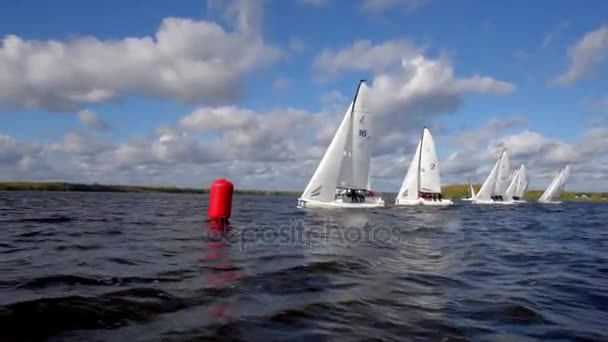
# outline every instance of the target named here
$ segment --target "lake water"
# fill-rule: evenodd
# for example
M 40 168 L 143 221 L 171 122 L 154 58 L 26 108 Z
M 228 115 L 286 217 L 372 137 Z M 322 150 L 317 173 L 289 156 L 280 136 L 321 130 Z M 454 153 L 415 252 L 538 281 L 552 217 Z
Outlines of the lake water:
M 243 340 L 327 340 L 344 341 L 376 338 L 387 340 L 483 341 L 572 340 L 608 340 L 608 205 L 587 203 L 546 206 L 535 204 L 493 207 L 462 204 L 449 208 L 388 208 L 366 211 L 304 211 L 295 208 L 296 198 L 285 196 L 236 196 L 232 219 L 228 227 L 211 226 L 205 221 L 206 195 L 162 194 L 0 192 L 0 340 L 101 341 L 180 341 L 218 339 Z

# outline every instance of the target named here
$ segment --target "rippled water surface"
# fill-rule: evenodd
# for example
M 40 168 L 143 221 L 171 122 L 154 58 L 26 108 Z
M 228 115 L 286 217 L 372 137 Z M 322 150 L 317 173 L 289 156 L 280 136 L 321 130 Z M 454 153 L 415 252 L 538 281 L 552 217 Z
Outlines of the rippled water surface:
M 388 208 L 369 211 L 303 211 L 295 208 L 296 199 L 288 196 L 236 196 L 229 227 L 210 226 L 205 220 L 206 195 L 85 193 L 0 193 L 0 340 L 150 341 L 155 340 L 178 341 L 217 339 L 244 340 L 360 340 L 364 339 L 457 341 L 462 340 L 515 341 L 538 340 L 608 340 L 608 204 L 523 205 L 496 207 L 474 207 L 464 203 L 450 208 Z

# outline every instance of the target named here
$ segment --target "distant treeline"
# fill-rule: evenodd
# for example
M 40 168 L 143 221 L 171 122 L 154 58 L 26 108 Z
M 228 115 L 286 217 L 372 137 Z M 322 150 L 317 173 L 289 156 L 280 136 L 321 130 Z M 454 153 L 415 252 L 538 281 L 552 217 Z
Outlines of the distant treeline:
M 203 188 L 199 189 L 191 188 L 163 187 L 157 186 L 142 186 L 120 185 L 86 184 L 59 182 L 0 182 L 0 191 L 57 191 L 80 192 L 115 192 L 138 193 L 180 193 L 203 194 L 208 193 L 209 189 Z M 246 190 L 236 189 L 234 193 L 239 194 L 268 195 L 286 195 L 297 194 L 296 192 L 278 191 L 252 190 Z
M 561 197 L 561 200 L 566 201 L 608 201 L 608 193 L 590 192 L 564 192 Z M 461 198 L 469 196 L 468 191 L 468 184 L 458 184 L 454 185 L 442 186 L 443 197 L 455 199 Z M 543 190 L 528 190 L 524 196 L 525 200 L 530 201 L 535 201 L 539 199 L 542 194 Z M 474 184 L 473 186 L 476 192 L 478 192 L 481 186 L 480 184 Z
M 59 182 L 0 182 L 0 191 L 61 191 L 84 192 L 117 192 L 140 193 L 180 193 L 203 194 L 208 193 L 210 189 L 202 188 L 198 189 L 192 188 L 163 187 L 151 186 L 110 185 L 94 184 L 86 184 Z M 562 200 L 569 201 L 608 201 L 608 193 L 574 192 L 565 192 L 561 197 Z M 468 184 L 457 184 L 442 187 L 442 191 L 445 198 L 457 199 L 465 197 L 468 197 Z M 236 189 L 235 194 L 268 195 L 288 195 L 297 196 L 302 192 L 286 191 L 277 191 Z M 531 190 L 525 193 L 525 199 L 529 201 L 534 201 L 538 199 L 543 191 L 535 190 Z M 390 193 L 383 193 L 384 197 L 391 201 L 391 195 L 397 195 Z M 480 184 L 473 185 L 476 192 L 479 191 Z

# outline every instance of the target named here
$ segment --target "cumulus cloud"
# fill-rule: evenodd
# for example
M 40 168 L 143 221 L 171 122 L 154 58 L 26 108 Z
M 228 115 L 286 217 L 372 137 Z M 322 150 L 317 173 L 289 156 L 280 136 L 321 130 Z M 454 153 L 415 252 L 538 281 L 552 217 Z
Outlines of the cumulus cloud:
M 416 46 L 406 40 L 395 40 L 374 44 L 370 41 L 360 40 L 342 49 L 322 51 L 314 60 L 313 67 L 317 74 L 327 77 L 335 77 L 346 72 L 373 72 L 374 76 L 370 83 L 370 107 L 379 117 L 379 126 L 384 130 L 401 130 L 412 126 L 412 121 L 422 117 L 428 120 L 434 115 L 454 112 L 459 108 L 465 95 L 469 93 L 494 94 L 509 94 L 515 90 L 515 85 L 505 81 L 497 80 L 491 77 L 477 74 L 467 77 L 457 77 L 451 63 L 447 58 L 432 59 L 424 56 L 424 49 Z
M 513 84 L 503 81 L 496 80 L 490 77 L 477 75 L 467 78 L 457 78 L 449 61 L 444 59 L 432 60 L 420 55 L 409 59 L 404 58 L 401 62 L 401 67 L 397 72 L 377 74 L 374 78 L 371 93 L 373 108 L 380 113 L 400 112 L 426 114 L 434 114 L 453 111 L 458 108 L 462 100 L 462 95 L 469 93 L 483 93 L 506 94 L 513 92 L 516 88 Z
M 245 75 L 256 68 L 276 60 L 282 54 L 277 48 L 267 45 L 260 36 L 251 33 L 257 30 L 245 14 L 235 10 L 239 19 L 238 30 L 231 32 L 212 22 L 178 18 L 165 18 L 154 36 L 125 38 L 120 40 L 102 40 L 92 37 L 83 37 L 62 41 L 49 40 L 45 41 L 24 39 L 15 35 L 8 35 L 0 41 L 0 106 L 59 111 L 72 110 L 84 104 L 92 104 L 118 99 L 128 93 L 192 103 L 219 103 L 237 100 L 241 95 L 241 84 Z
M 86 109 L 78 112 L 78 117 L 81 123 L 90 128 L 97 130 L 106 130 L 110 129 L 110 125 L 100 118 L 98 116 L 95 112 L 91 110 Z
M 0 163 L 13 163 L 29 155 L 32 155 L 40 153 L 40 147 L 35 144 L 23 142 L 19 141 L 12 137 L 7 135 L 0 134 Z
M 480 127 L 456 132 L 449 136 L 448 143 L 453 144 L 457 144 L 462 148 L 476 147 L 480 144 L 503 134 L 506 130 L 517 127 L 521 127 L 527 123 L 527 119 L 523 116 L 517 115 L 517 116 L 498 118 L 490 118 L 486 124 Z
M 344 72 L 355 71 L 371 71 L 378 72 L 398 66 L 398 62 L 405 58 L 412 58 L 418 55 L 423 51 L 407 40 L 403 39 L 399 40 L 391 40 L 374 45 L 374 43 L 368 40 L 358 40 L 352 43 L 352 45 L 345 48 L 336 50 L 330 49 L 323 50 L 313 61 L 313 68 L 318 77 L 325 79 L 332 78 Z
M 571 85 L 583 79 L 589 78 L 594 76 L 596 66 L 604 61 L 608 53 L 608 25 L 603 25 L 594 31 L 588 32 L 573 46 L 568 51 L 568 55 L 570 62 L 569 69 L 549 82 L 550 84 L 562 86 L 566 86 Z
M 6 135 L 0 136 L 0 174 L 2 179 L 46 180 L 61 179 L 73 181 L 92 182 L 197 186 L 207 185 L 214 177 L 224 176 L 232 178 L 240 187 L 301 190 L 312 174 L 328 143 L 316 135 L 326 128 L 330 139 L 341 114 L 315 113 L 293 109 L 279 109 L 263 112 L 229 106 L 217 108 L 200 108 L 186 115 L 173 125 L 162 128 L 149 135 L 136 137 L 121 143 L 103 141 L 99 135 L 69 133 L 59 140 L 48 143 L 25 142 Z M 605 172 L 608 168 L 608 128 L 591 128 L 572 143 L 568 143 L 527 129 L 511 132 L 525 124 L 515 117 L 502 119 L 493 119 L 485 124 L 467 131 L 473 135 L 480 131 L 493 130 L 493 135 L 482 135 L 476 138 L 477 143 L 465 147 L 452 143 L 468 132 L 446 132 L 434 131 L 444 184 L 463 183 L 470 176 L 473 182 L 482 182 L 502 148 L 508 148 L 514 168 L 522 162 L 528 167 L 532 189 L 543 189 L 558 168 L 567 163 L 572 165 L 573 173 L 569 188 L 581 190 L 592 189 L 608 179 Z M 377 143 L 381 152 L 377 152 L 372 165 L 374 185 L 385 191 L 395 191 L 404 176 L 419 138 L 419 131 L 408 133 L 395 133 L 379 136 Z

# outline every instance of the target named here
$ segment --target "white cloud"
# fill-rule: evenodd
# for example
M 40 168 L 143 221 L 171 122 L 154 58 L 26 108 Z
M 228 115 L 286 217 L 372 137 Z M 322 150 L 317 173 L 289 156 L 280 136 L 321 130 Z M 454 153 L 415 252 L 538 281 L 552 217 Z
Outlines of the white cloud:
M 313 69 L 319 78 L 328 79 L 334 77 L 343 72 L 356 71 L 370 71 L 379 72 L 396 67 L 401 59 L 411 57 L 417 56 L 423 51 L 405 39 L 399 40 L 391 40 L 375 45 L 370 40 L 357 40 L 350 46 L 339 50 L 325 49 L 313 60 Z
M 315 59 L 313 67 L 317 74 L 326 77 L 335 77 L 342 73 L 367 71 L 374 73 L 370 91 L 371 107 L 382 118 L 378 120 L 380 128 L 387 133 L 412 127 L 418 117 L 429 121 L 429 116 L 453 112 L 460 107 L 464 95 L 471 93 L 494 94 L 507 94 L 515 91 L 515 86 L 511 83 L 476 74 L 468 77 L 457 77 L 448 58 L 430 59 L 421 54 L 424 50 L 404 40 L 393 40 L 374 45 L 369 41 L 360 40 L 343 49 L 322 51 Z
M 462 148 L 470 148 L 478 146 L 480 144 L 498 136 L 504 133 L 504 131 L 515 127 L 521 127 L 527 123 L 527 119 L 525 117 L 517 115 L 519 116 L 515 116 L 504 118 L 490 118 L 486 124 L 480 127 L 457 132 L 453 133 L 448 139 L 448 143 L 453 144 L 457 144 Z
M 2 39 L 0 46 L 0 106 L 61 111 L 71 110 L 83 104 L 93 104 L 117 99 L 128 93 L 195 103 L 221 103 L 238 99 L 241 94 L 241 84 L 246 74 L 258 67 L 274 61 L 282 54 L 278 49 L 265 44 L 261 37 L 250 32 L 256 32 L 246 11 L 235 11 L 237 17 L 239 30 L 230 33 L 213 22 L 176 18 L 165 18 L 154 36 L 125 38 L 120 40 L 102 40 L 92 37 L 84 37 L 61 41 L 26 40 L 14 35 L 9 35 Z
M 97 130 L 107 130 L 110 128 L 109 124 L 100 118 L 98 116 L 95 112 L 91 110 L 86 109 L 78 112 L 78 117 L 81 123 L 85 125 L 90 128 Z
M 362 0 L 361 11 L 366 12 L 370 12 L 374 14 L 380 13 L 392 8 L 399 7 L 411 10 L 412 9 L 416 9 L 425 5 L 429 0 Z
M 14 163 L 20 160 L 24 157 L 28 155 L 34 155 L 40 153 L 40 147 L 35 144 L 31 143 L 22 142 L 17 140 L 10 136 L 6 135 L 0 134 L 0 163 Z
M 6 135 L 0 136 L 0 173 L 3 179 L 39 180 L 58 179 L 86 182 L 201 186 L 220 176 L 229 177 L 242 188 L 301 189 L 312 174 L 328 143 L 315 135 L 338 122 L 340 114 L 313 113 L 291 109 L 278 109 L 266 112 L 259 112 L 237 107 L 217 108 L 201 108 L 185 116 L 173 126 L 163 128 L 148 136 L 136 137 L 121 143 L 111 143 L 101 140 L 101 136 L 69 133 L 60 140 L 45 144 L 21 141 Z M 477 143 L 466 147 L 451 143 L 467 133 L 460 131 L 446 135 L 434 130 L 444 184 L 463 183 L 470 177 L 475 182 L 483 181 L 502 147 L 506 147 L 510 153 L 513 168 L 524 162 L 528 168 L 533 190 L 546 187 L 556 169 L 567 163 L 572 164 L 573 174 L 567 188 L 581 190 L 599 190 L 608 179 L 608 128 L 595 128 L 587 131 L 571 144 L 525 129 L 513 133 L 509 132 L 525 123 L 515 118 L 494 119 L 484 125 L 468 130 L 471 136 L 483 130 L 493 130 L 494 134 L 477 137 Z M 378 137 L 379 151 L 373 161 L 373 182 L 384 191 L 395 191 L 404 176 L 419 135 L 419 128 L 411 132 L 396 132 Z
M 570 61 L 570 65 L 567 71 L 550 81 L 551 84 L 562 86 L 566 86 L 571 85 L 583 79 L 593 77 L 595 72 L 595 67 L 599 64 L 603 62 L 608 54 L 608 25 L 603 25 L 596 30 L 587 33 L 573 46 L 569 49 L 568 54 Z
M 459 108 L 463 100 L 463 96 L 469 93 L 504 94 L 511 93 L 516 88 L 512 83 L 496 80 L 490 77 L 477 75 L 467 78 L 460 78 L 456 76 L 449 61 L 445 59 L 431 60 L 421 56 L 408 59 L 403 59 L 399 69 L 395 71 L 377 74 L 374 78 L 371 88 L 371 108 L 383 118 L 378 120 L 381 128 L 387 131 L 411 129 L 413 127 L 428 124 L 432 116 L 454 112 Z

